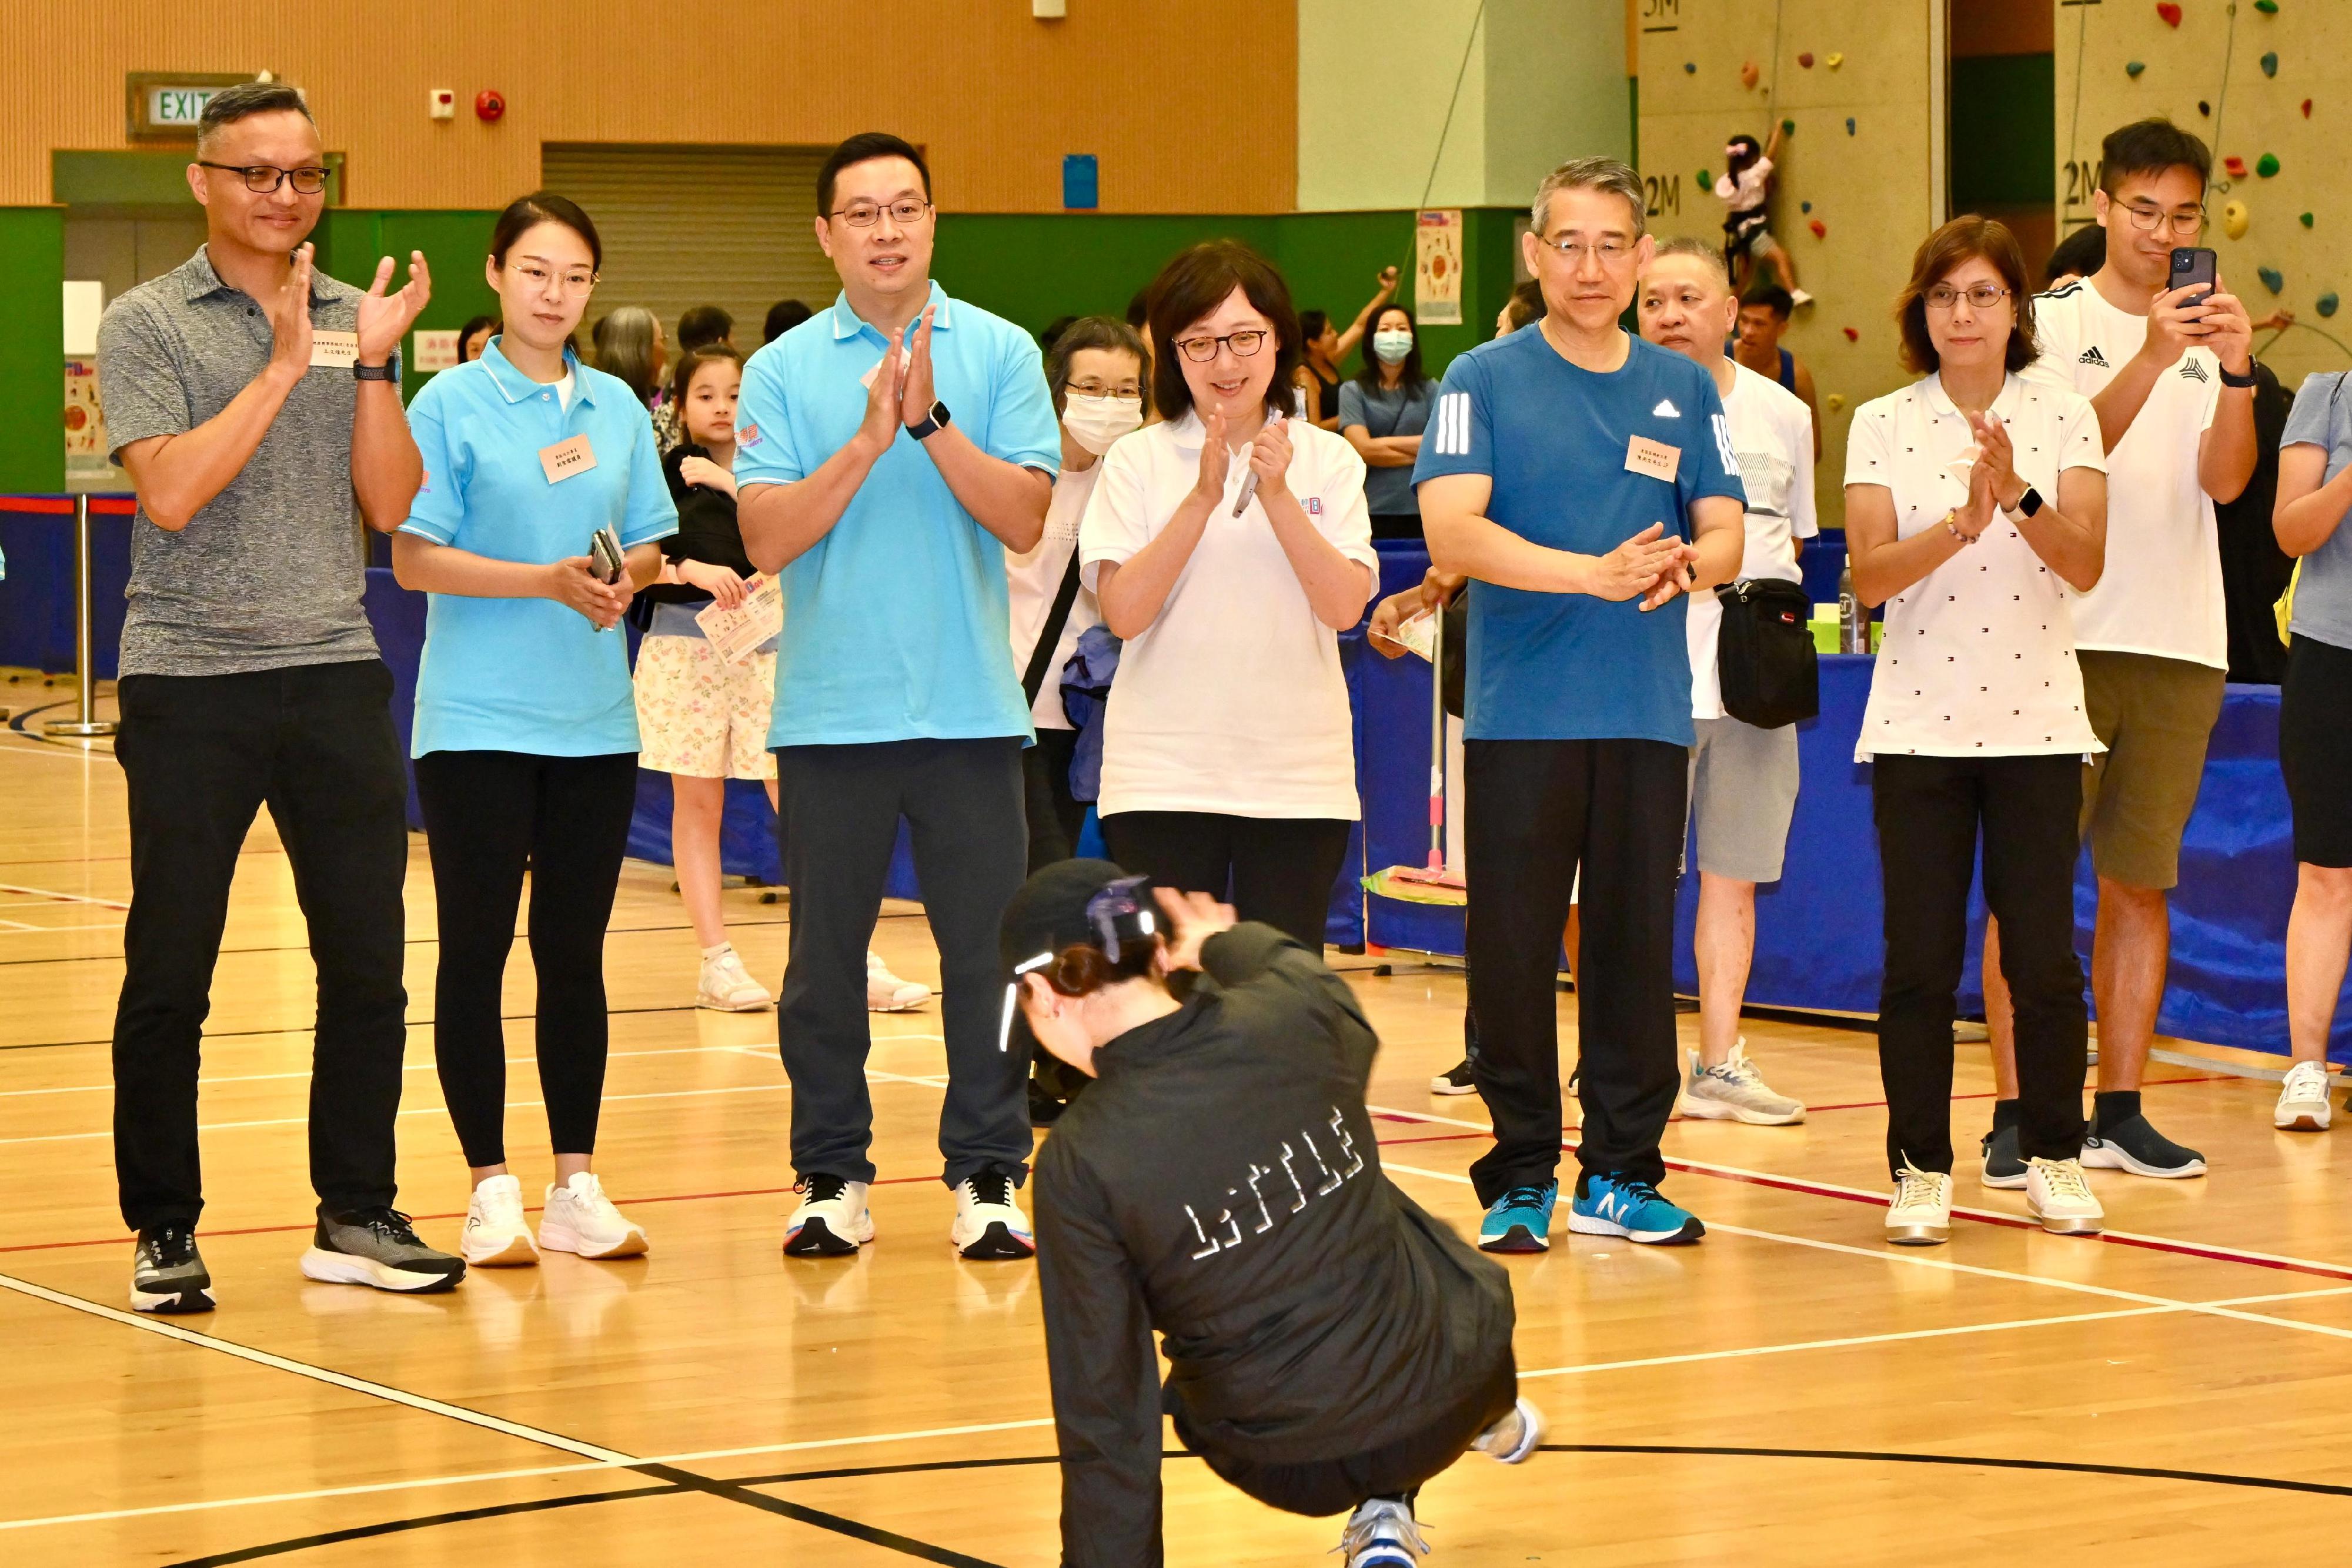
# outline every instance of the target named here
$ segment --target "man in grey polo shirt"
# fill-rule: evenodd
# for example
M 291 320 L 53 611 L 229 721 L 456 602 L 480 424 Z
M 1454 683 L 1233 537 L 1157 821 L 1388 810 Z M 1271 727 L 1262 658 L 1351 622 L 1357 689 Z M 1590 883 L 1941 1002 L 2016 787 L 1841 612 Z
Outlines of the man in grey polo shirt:
M 318 970 L 318 1009 L 310 1106 L 310 1175 L 320 1203 L 305 1276 L 403 1291 L 446 1290 L 463 1277 L 463 1261 L 424 1246 L 394 1204 L 395 1118 L 405 1041 L 402 885 L 406 864 L 404 773 L 387 705 L 392 686 L 363 614 L 358 524 L 389 532 L 404 519 L 424 476 L 399 398 L 396 347 L 429 295 L 423 256 L 413 254 L 408 285 L 387 293 L 394 262 L 383 258 L 366 293 L 313 272 L 308 237 L 323 207 L 322 142 L 299 94 L 284 85 L 254 82 L 218 92 L 204 111 L 189 183 L 206 210 L 207 243 L 184 266 L 115 299 L 100 328 L 100 382 L 115 456 L 139 494 L 121 661 L 119 757 L 128 782 L 133 885 L 114 1040 L 115 1142 L 121 1214 L 138 1235 L 131 1303 L 141 1312 L 198 1312 L 215 1303 L 194 1234 L 202 1202 L 196 1115 L 200 1038 L 240 848 L 265 802 L 285 846 Z

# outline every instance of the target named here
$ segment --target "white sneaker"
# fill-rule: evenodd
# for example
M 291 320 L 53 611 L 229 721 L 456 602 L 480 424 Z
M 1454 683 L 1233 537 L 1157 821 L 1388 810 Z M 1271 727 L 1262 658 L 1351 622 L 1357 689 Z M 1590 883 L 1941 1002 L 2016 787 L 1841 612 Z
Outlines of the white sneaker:
M 2332 1115 L 2329 1075 L 2324 1061 L 2297 1061 L 2287 1071 L 2274 1112 L 2274 1126 L 2280 1130 L 2320 1131 L 2328 1129 Z
M 2034 1156 L 2028 1160 L 2027 1211 L 2053 1234 L 2095 1235 L 2104 1228 L 2104 1209 L 2091 1190 L 2079 1159 L 2055 1161 Z
M 875 1239 L 876 1228 L 867 1202 L 868 1184 L 824 1174 L 805 1175 L 798 1186 L 802 1200 L 789 1219 L 782 1249 L 786 1256 L 803 1257 L 845 1256 Z
M 1698 1052 L 1690 1053 L 1690 1072 L 1685 1081 L 1678 1107 L 1684 1116 L 1706 1119 L 1728 1119 L 1757 1125 L 1784 1125 L 1804 1122 L 1806 1110 L 1801 1102 L 1774 1092 L 1762 1079 L 1757 1068 L 1746 1058 L 1744 1036 L 1737 1041 L 1726 1061 L 1713 1068 L 1701 1068 Z
M 1897 1176 L 1885 1221 L 1886 1239 L 1892 1244 L 1911 1246 L 1939 1245 L 1948 1240 L 1952 1179 L 1948 1174 L 1922 1171 L 1906 1161 Z
M 1540 1411 L 1523 1396 L 1516 1401 L 1514 1410 L 1484 1432 L 1471 1444 L 1472 1448 L 1506 1464 L 1520 1464 L 1534 1452 L 1545 1433 L 1544 1422 Z
M 469 1267 L 530 1266 L 539 1261 L 539 1252 L 524 1214 L 518 1178 L 509 1174 L 485 1178 L 472 1193 L 461 1241 L 461 1254 Z
M 898 977 L 891 972 L 878 954 L 869 950 L 867 956 L 867 1009 L 877 1012 L 903 1012 L 919 1008 L 929 999 L 931 994 L 928 987 Z
M 962 1257 L 975 1260 L 1026 1259 L 1034 1255 L 1035 1244 L 1029 1221 L 1015 1201 L 1011 1179 L 998 1173 L 984 1173 L 969 1177 L 956 1186 L 957 1211 L 950 1236 L 951 1243 Z
M 1414 1519 L 1409 1503 L 1400 1499 L 1372 1499 L 1360 1505 L 1346 1523 L 1339 1551 L 1346 1552 L 1348 1568 L 1414 1568 L 1429 1550 Z
M 608 1259 L 636 1256 L 648 1250 L 649 1242 L 643 1228 L 626 1219 L 605 1196 L 598 1177 L 591 1172 L 579 1172 L 562 1185 L 548 1186 L 539 1236 L 542 1249 L 573 1253 L 585 1259 Z
M 773 996 L 749 974 L 739 954 L 729 945 L 701 962 L 696 1004 L 698 1008 L 729 1011 L 761 1010 L 773 1006 Z
M 1792 308 L 1800 308 L 1813 304 L 1816 297 L 1802 288 L 1791 288 L 1790 292 Z

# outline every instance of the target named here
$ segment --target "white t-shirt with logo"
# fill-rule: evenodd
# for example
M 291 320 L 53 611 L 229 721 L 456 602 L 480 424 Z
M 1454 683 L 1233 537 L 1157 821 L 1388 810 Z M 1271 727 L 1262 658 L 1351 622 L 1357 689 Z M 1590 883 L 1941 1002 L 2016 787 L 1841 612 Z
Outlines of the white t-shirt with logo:
M 2085 714 L 2074 631 L 2082 598 L 2042 561 L 2015 527 L 1998 512 L 1978 539 L 1890 600 L 1855 755 L 1999 756 L 2089 754 L 2103 749 Z M 1975 437 L 1936 374 L 1858 408 L 1849 432 L 1845 484 L 1884 486 L 1891 492 L 1900 539 L 1943 527 L 1947 513 L 1966 504 Z M 2097 416 L 2086 398 L 2009 376 L 1991 410 L 2010 427 L 2018 476 L 2054 505 L 2063 468 L 2105 468 Z
M 2158 655 L 2227 669 L 2227 624 L 2214 506 L 2198 476 L 2200 438 L 2214 420 L 2221 386 L 2218 361 L 2210 350 L 2195 347 L 2158 375 L 2144 404 L 2108 460 L 2106 550 L 2103 576 L 2074 607 L 2078 646 Z M 2029 382 L 2094 398 L 2145 344 L 2148 318 L 2116 308 L 2086 279 L 2036 298 L 2033 309 L 2042 354 L 2021 375 Z
M 1178 810 L 1265 818 L 1359 819 L 1351 708 L 1334 631 L 1318 620 L 1258 499 L 1231 515 L 1249 465 L 1237 454 L 1202 534 L 1151 625 L 1125 643 L 1106 711 L 1099 812 Z M 1196 413 L 1123 436 L 1108 449 L 1081 525 L 1080 556 L 1086 586 L 1096 589 L 1102 562 L 1126 563 L 1163 530 L 1197 480 L 1203 433 Z M 1344 438 L 1300 420 L 1287 425 L 1294 454 L 1285 483 L 1326 540 L 1363 568 L 1366 601 L 1377 589 L 1377 562 L 1363 491 L 1364 463 Z
M 1795 540 L 1816 536 L 1811 414 L 1801 400 L 1774 381 L 1734 362 L 1734 385 L 1724 400 L 1725 415 L 1748 498 L 1745 547 L 1738 578 L 1801 581 Z M 1711 590 L 1691 597 L 1686 623 L 1693 679 L 1693 717 L 1705 720 L 1724 717 L 1717 656 L 1723 610 Z
M 1016 679 L 1025 674 L 1066 572 L 1078 547 L 1080 522 L 1103 465 L 1099 459 L 1086 470 L 1063 470 L 1057 477 L 1039 544 L 1026 553 L 1006 553 L 1012 653 Z M 1039 728 L 1071 729 L 1060 695 L 1060 675 L 1083 632 L 1102 621 L 1093 591 L 1082 583 L 1072 601 L 1065 625 L 1031 710 L 1034 724 Z

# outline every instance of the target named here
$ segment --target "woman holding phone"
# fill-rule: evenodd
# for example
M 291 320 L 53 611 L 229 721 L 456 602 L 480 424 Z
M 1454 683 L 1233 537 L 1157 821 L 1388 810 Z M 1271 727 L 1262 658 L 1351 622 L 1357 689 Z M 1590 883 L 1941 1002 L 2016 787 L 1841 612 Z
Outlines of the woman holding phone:
M 397 580 L 430 595 L 412 747 L 435 878 L 440 944 L 434 1038 L 439 1079 L 471 1174 L 472 1197 L 461 1248 L 471 1265 L 535 1263 L 541 1246 L 601 1259 L 644 1252 L 646 1233 L 614 1207 L 591 1168 L 608 1044 L 602 948 L 634 804 L 638 731 L 620 616 L 662 564 L 658 542 L 678 526 L 642 402 L 615 377 L 582 366 L 568 344 L 596 281 L 602 246 L 589 216 L 566 198 L 541 192 L 512 203 L 494 225 L 486 268 L 505 327 L 478 360 L 436 376 L 408 410 L 427 476 L 393 544 Z M 535 1244 L 503 1144 L 506 1063 L 499 995 L 526 869 L 532 874 L 529 937 L 537 980 L 537 1065 L 553 1145 L 554 1176 Z

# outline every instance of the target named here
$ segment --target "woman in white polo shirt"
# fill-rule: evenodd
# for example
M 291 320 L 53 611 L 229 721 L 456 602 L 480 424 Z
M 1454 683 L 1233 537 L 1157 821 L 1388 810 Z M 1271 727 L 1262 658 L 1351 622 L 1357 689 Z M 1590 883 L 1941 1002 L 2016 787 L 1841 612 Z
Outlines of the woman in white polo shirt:
M 1988 902 L 2002 928 L 2001 965 L 2015 997 L 2027 1208 L 2050 1231 L 2095 1234 L 2105 1220 L 2079 1165 L 2087 1024 L 2073 929 L 2082 759 L 2096 749 L 2074 656 L 2071 601 L 2097 580 L 2105 562 L 2105 465 L 2095 413 L 2081 395 L 2020 382 L 2035 351 L 2030 288 L 2017 241 L 2000 224 L 1969 215 L 1944 225 L 1921 246 L 1896 308 L 1906 363 L 1924 379 L 1857 409 L 1847 444 L 1847 527 L 1855 592 L 1866 604 L 1889 606 L 1856 757 L 1871 761 L 1885 906 L 1879 1054 L 1889 1108 L 1887 1155 L 1895 1186 L 1886 1222 L 1889 1240 L 1916 1246 L 1947 1239 L 1950 1210 L 1952 1032 L 1979 834 Z
M 1359 812 L 1350 713 L 1336 639 L 1360 619 L 1378 583 L 1360 459 L 1342 437 L 1284 414 L 1302 340 L 1287 287 L 1270 263 L 1236 241 L 1193 246 L 1171 262 L 1150 289 L 1154 401 L 1164 419 L 1111 446 L 1081 527 L 1080 559 L 1109 630 L 1126 643 L 1107 708 L 1099 812 L 1111 855 L 1166 885 L 1230 896 L 1242 919 L 1265 922 L 1319 952 L 1329 899 Z

